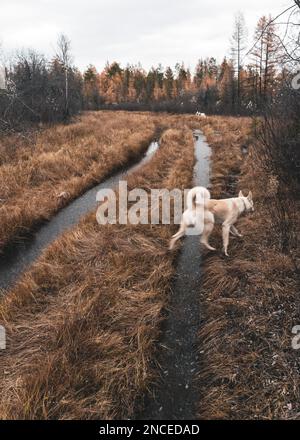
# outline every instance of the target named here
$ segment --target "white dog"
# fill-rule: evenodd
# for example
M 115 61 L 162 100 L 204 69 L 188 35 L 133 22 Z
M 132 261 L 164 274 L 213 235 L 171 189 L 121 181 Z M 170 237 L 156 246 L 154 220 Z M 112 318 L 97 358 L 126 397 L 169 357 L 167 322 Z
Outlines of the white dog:
M 205 188 L 201 187 L 195 187 L 187 194 L 187 209 L 183 214 L 179 231 L 172 237 L 169 249 L 173 249 L 176 241 L 186 234 L 187 227 L 198 226 L 201 234 L 200 243 L 204 245 L 211 250 L 217 250 L 208 244 L 209 238 L 213 230 L 216 221 L 222 224 L 222 228 L 223 244 L 225 255 L 228 256 L 229 236 L 230 232 L 235 236 L 242 237 L 234 225 L 242 213 L 254 212 L 254 204 L 251 190 L 246 198 L 240 190 L 239 197 L 221 200 L 211 199 L 209 191 Z
M 196 112 L 196 116 L 198 116 L 202 118 L 206 118 L 207 117 L 205 113 L 202 113 L 198 111 Z

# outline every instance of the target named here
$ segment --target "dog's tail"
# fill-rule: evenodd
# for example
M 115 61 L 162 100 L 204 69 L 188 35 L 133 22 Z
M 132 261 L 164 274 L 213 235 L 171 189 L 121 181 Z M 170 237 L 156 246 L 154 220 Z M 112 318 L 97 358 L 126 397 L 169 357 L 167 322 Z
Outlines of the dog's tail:
M 187 199 L 187 209 L 184 214 L 190 217 L 192 212 L 193 214 L 194 222 L 193 235 L 200 235 L 204 232 L 205 216 L 205 207 L 206 201 L 210 199 L 210 192 L 206 188 L 202 187 L 195 187 L 188 192 Z
M 204 206 L 206 200 L 209 200 L 211 197 L 210 193 L 206 188 L 202 187 L 195 187 L 189 191 L 187 195 L 187 208 L 188 210 L 192 210 L 196 209 L 197 206 Z

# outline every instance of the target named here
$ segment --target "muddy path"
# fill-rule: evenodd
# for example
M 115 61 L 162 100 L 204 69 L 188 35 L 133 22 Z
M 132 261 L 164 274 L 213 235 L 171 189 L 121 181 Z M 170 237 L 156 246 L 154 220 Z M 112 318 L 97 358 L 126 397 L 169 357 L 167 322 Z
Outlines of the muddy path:
M 86 192 L 61 210 L 52 218 L 27 238 L 16 243 L 8 247 L 0 257 L 0 288 L 2 292 L 11 287 L 18 278 L 39 256 L 44 249 L 62 233 L 76 225 L 84 215 L 88 213 L 97 206 L 96 195 L 99 190 L 106 188 L 113 188 L 117 186 L 120 180 L 126 180 L 128 175 L 135 171 L 151 159 L 158 147 L 158 142 L 152 142 L 148 148 L 145 154 L 139 162 L 125 168 Z
M 182 244 L 181 251 L 176 264 L 176 275 L 173 279 L 170 302 L 162 328 L 162 336 L 159 342 L 158 367 L 160 371 L 160 376 L 157 382 L 144 401 L 144 411 L 137 418 L 143 420 L 195 420 L 196 406 L 199 400 L 199 392 L 195 383 L 199 361 L 198 333 L 200 326 L 200 319 L 199 288 L 201 277 L 201 252 L 198 236 L 186 236 Z M 211 150 L 200 131 L 194 131 L 196 163 L 194 169 L 194 186 L 209 187 L 210 159 Z

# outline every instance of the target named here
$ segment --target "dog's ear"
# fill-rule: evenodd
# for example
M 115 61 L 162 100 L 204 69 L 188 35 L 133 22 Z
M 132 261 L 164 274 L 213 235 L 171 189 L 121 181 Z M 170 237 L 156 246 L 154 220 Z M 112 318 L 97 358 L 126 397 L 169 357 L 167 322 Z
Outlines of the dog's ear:
M 242 191 L 239 192 L 239 197 L 244 197 Z
M 248 200 L 250 201 L 254 200 L 253 199 L 252 191 L 250 191 L 248 195 Z

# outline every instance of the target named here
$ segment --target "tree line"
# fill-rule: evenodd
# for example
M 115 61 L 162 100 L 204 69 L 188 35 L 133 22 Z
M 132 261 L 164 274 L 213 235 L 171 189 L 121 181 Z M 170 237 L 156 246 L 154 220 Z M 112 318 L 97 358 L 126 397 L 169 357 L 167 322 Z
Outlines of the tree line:
M 192 112 L 199 110 L 209 113 L 220 114 L 252 114 L 256 112 L 260 112 L 273 100 L 289 73 L 285 63 L 286 59 L 281 41 L 277 34 L 276 26 L 271 16 L 262 16 L 258 22 L 253 37 L 254 43 L 251 49 L 246 53 L 247 41 L 247 32 L 243 15 L 239 13 L 236 17 L 233 34 L 231 40 L 231 57 L 225 57 L 219 65 L 214 57 L 199 60 L 193 73 L 182 63 L 176 64 L 175 69 L 168 67 L 164 69 L 161 65 L 146 71 L 140 65 L 136 66 L 128 65 L 123 69 L 118 62 L 107 64 L 102 72 L 98 72 L 94 66 L 89 66 L 84 73 L 84 103 L 86 108 L 91 109 L 99 107 L 134 109 L 143 109 Z
M 239 13 L 236 17 L 231 42 L 231 54 L 219 64 L 214 57 L 199 60 L 193 72 L 182 63 L 177 63 L 174 69 L 160 65 L 147 71 L 140 65 L 129 65 L 122 67 L 118 62 L 108 63 L 100 73 L 91 64 L 82 74 L 73 64 L 69 39 L 63 35 L 59 36 L 56 55 L 50 61 L 33 51 L 19 53 L 5 70 L 5 88 L 0 89 L 0 130 L 25 123 L 43 121 L 50 122 L 65 121 L 74 115 L 85 109 L 94 110 L 105 108 L 181 112 L 192 112 L 199 111 L 216 114 L 251 114 L 260 113 L 271 103 L 290 74 L 287 62 L 287 50 L 277 31 L 275 21 L 271 16 L 262 16 L 258 22 L 254 33 L 252 47 L 248 50 L 247 31 L 243 15 Z

